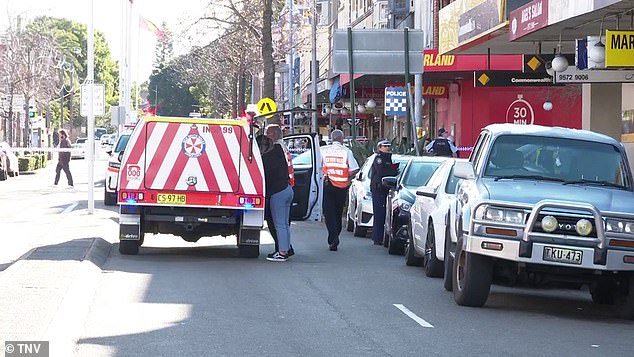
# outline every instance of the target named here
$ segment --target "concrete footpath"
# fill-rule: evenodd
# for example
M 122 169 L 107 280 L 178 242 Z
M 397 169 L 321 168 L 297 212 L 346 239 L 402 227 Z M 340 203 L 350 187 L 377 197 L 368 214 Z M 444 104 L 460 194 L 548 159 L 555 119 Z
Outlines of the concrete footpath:
M 5 341 L 49 341 L 50 356 L 72 356 L 100 278 L 101 270 L 111 251 L 113 243 L 117 241 L 118 223 L 118 214 L 112 211 L 96 209 L 93 215 L 88 214 L 86 209 L 78 209 L 64 216 L 63 221 L 56 225 L 53 242 L 33 249 L 7 268 L 0 276 L 0 354 L 5 350 Z

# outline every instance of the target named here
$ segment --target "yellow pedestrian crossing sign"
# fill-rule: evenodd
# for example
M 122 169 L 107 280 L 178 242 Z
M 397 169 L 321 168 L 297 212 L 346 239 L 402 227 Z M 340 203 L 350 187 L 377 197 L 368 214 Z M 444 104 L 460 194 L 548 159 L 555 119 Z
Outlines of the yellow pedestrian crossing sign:
M 267 98 L 263 98 L 258 102 L 257 107 L 260 115 L 262 115 L 268 118 L 272 117 L 272 115 L 268 115 L 266 114 L 274 112 L 278 109 L 277 108 L 275 101 L 270 98 L 266 97 Z

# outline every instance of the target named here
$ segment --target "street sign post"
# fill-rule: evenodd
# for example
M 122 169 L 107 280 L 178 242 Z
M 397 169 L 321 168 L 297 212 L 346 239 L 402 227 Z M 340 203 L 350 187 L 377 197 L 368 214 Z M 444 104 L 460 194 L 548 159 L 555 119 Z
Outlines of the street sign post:
M 93 114 L 96 116 L 104 116 L 105 110 L 105 88 L 103 84 L 93 84 Z M 89 94 L 88 96 L 89 85 L 84 83 L 81 87 L 80 102 L 81 100 L 80 113 L 81 116 L 89 116 Z
M 558 73 L 557 72 L 554 78 L 554 82 L 558 84 L 575 83 L 634 83 L 634 70 L 580 70 L 569 67 L 566 71 Z

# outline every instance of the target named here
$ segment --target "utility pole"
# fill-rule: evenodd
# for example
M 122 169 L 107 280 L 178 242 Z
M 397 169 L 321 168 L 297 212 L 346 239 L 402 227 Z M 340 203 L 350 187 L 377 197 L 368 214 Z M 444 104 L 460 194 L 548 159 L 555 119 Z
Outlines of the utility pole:
M 312 113 L 312 132 L 318 133 L 317 126 L 317 87 L 318 77 L 317 50 L 317 25 L 318 17 L 316 3 L 317 0 L 313 0 L 312 9 L 313 14 L 312 29 L 312 57 L 311 80 L 312 94 L 311 107 L 314 111 Z
M 94 124 L 95 119 L 94 116 L 94 88 L 94 35 L 93 12 L 93 4 L 94 0 L 89 0 L 89 15 L 88 28 L 87 51 L 88 60 L 87 77 L 86 81 L 88 85 L 88 116 L 87 120 L 88 142 L 88 171 L 89 175 L 88 180 L 88 210 L 89 214 L 94 214 L 94 158 L 95 145 Z
M 293 52 L 294 48 L 293 39 L 293 4 L 294 0 L 289 0 L 289 62 L 289 83 L 287 91 L 288 95 L 288 99 L 289 109 L 293 109 L 294 105 L 294 59 Z M 294 132 L 294 115 L 291 111 L 289 114 L 289 130 L 292 135 Z

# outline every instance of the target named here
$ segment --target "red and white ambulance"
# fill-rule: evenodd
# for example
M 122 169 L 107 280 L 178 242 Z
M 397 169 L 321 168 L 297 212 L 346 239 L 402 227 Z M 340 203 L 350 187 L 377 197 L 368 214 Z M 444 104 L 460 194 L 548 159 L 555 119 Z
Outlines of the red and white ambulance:
M 247 120 L 159 117 L 146 117 L 135 127 L 122 158 L 119 179 L 118 201 L 120 208 L 120 240 L 119 251 L 123 254 L 137 254 L 147 233 L 163 233 L 177 235 L 190 242 L 197 242 L 201 237 L 236 235 L 240 257 L 259 257 L 260 232 L 263 225 L 265 191 L 263 165 L 252 127 Z M 310 157 L 305 160 L 309 165 L 303 164 L 295 170 L 295 181 L 296 197 L 293 204 L 292 215 L 295 219 L 320 219 L 321 209 L 321 159 L 315 134 L 304 134 L 285 139 L 290 146 L 300 142 Z

